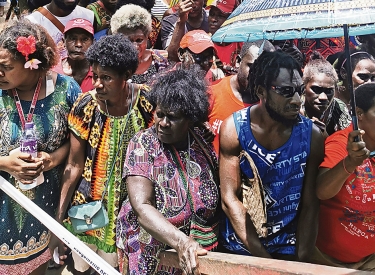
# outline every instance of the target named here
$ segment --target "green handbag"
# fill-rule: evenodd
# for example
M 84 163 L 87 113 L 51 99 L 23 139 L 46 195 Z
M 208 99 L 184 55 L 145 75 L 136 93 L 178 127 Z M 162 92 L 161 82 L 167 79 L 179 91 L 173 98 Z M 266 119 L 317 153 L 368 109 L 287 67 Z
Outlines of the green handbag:
M 95 201 L 88 203 L 74 206 L 69 209 L 68 214 L 70 218 L 71 223 L 75 233 L 81 233 L 103 227 L 107 225 L 109 221 L 107 212 L 101 200 Z

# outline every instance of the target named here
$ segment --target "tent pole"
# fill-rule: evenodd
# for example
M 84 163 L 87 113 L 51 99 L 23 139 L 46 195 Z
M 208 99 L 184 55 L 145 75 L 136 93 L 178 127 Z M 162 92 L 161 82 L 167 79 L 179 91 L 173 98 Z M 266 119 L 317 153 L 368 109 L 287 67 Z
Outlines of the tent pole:
M 345 66 L 347 78 L 347 88 L 346 86 L 347 91 L 349 91 L 351 99 L 350 102 L 351 109 L 350 111 L 352 119 L 354 131 L 358 129 L 358 123 L 356 111 L 356 106 L 355 97 L 353 89 L 352 76 L 352 70 L 350 53 L 349 48 L 349 36 L 348 25 L 344 23 L 343 27 L 344 31 L 345 49 L 345 54 L 346 62 Z M 356 141 L 360 141 L 357 135 L 356 140 Z

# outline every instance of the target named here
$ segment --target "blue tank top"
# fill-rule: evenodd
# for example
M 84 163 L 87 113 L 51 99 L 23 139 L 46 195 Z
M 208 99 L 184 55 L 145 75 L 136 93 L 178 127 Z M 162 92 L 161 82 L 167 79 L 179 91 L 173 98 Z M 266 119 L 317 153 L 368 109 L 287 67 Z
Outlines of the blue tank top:
M 267 209 L 267 220 L 268 234 L 267 238 L 262 238 L 261 241 L 268 253 L 291 254 L 295 254 L 295 250 L 297 223 L 296 218 L 301 197 L 302 190 L 307 159 L 310 153 L 310 144 L 312 128 L 312 121 L 300 115 L 298 123 L 293 127 L 291 135 L 287 142 L 283 145 L 275 150 L 268 150 L 258 143 L 254 137 L 250 127 L 250 107 L 249 107 L 233 113 L 234 121 L 241 147 L 251 156 L 254 162 L 257 167 L 264 186 Z M 250 255 L 235 233 L 227 217 L 223 217 L 221 228 L 222 245 L 228 249 L 239 254 Z M 249 164 L 244 156 L 240 161 L 240 167 L 243 174 L 252 178 L 253 174 Z

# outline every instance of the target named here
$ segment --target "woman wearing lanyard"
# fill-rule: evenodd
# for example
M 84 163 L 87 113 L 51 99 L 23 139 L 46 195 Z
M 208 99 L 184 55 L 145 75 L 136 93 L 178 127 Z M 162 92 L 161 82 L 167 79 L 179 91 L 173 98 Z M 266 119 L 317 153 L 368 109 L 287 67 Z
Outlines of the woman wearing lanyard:
M 49 72 L 50 68 L 59 62 L 55 44 L 52 39 L 44 29 L 26 20 L 17 22 L 0 33 L 0 174 L 19 189 L 19 183 L 29 184 L 43 172 L 44 178 L 40 185 L 27 191 L 21 191 L 50 215 L 54 214 L 59 196 L 60 182 L 62 167 L 69 149 L 67 121 L 67 115 L 76 98 L 80 92 L 79 86 L 72 78 Z M 44 274 L 47 263 L 51 256 L 47 248 L 50 236 L 47 229 L 34 217 L 7 196 L 4 192 L 0 191 L 0 201 L 1 205 L 0 218 L 0 274 Z M 38 136 L 38 156 L 34 158 L 29 154 L 18 151 L 24 126 L 28 122 L 33 122 Z

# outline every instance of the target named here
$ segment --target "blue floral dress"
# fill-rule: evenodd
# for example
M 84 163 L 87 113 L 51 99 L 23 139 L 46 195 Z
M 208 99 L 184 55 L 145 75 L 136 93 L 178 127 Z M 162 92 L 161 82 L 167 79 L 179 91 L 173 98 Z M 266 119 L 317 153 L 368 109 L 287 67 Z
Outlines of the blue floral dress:
M 46 251 L 50 236 L 46 227 L 10 198 L 7 194 L 0 190 L 0 272 L 3 265 L 17 265 L 31 261 L 37 258 Z M 68 141 L 68 130 L 67 117 L 71 107 L 81 91 L 79 85 L 70 77 L 58 75 L 54 92 L 43 99 L 37 101 L 33 117 L 33 122 L 36 127 L 38 136 L 38 151 L 52 152 Z M 18 112 L 11 91 L 0 90 L 0 156 L 7 156 L 9 152 L 19 146 L 22 128 Z M 24 192 L 35 203 L 50 215 L 54 216 L 60 194 L 60 181 L 64 165 L 60 165 L 44 173 L 44 182 L 33 190 Z M 5 171 L 0 171 L 0 175 L 17 187 L 15 179 Z M 32 101 L 21 101 L 23 113 L 27 116 Z

